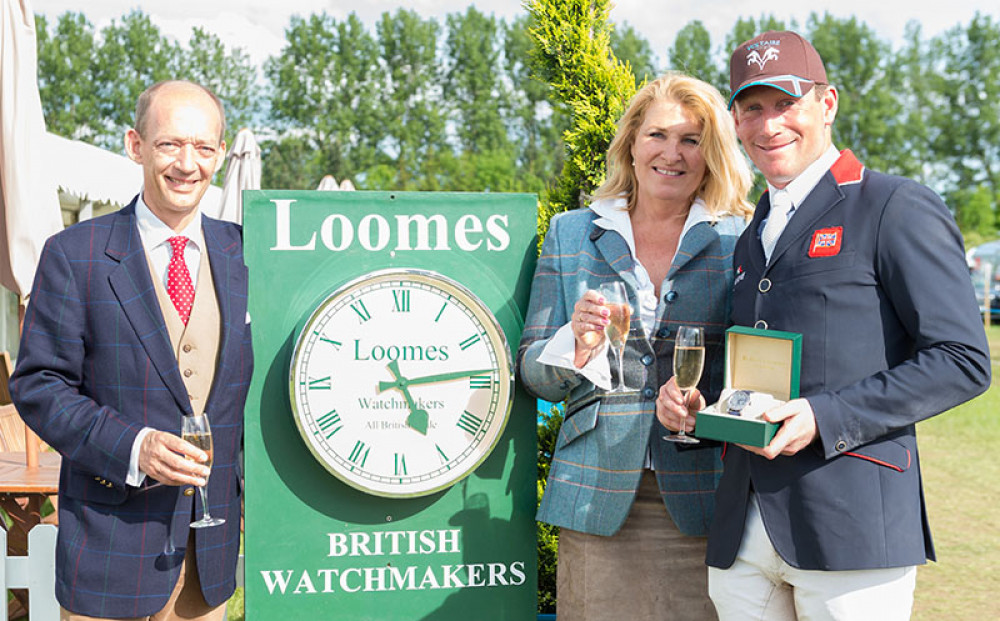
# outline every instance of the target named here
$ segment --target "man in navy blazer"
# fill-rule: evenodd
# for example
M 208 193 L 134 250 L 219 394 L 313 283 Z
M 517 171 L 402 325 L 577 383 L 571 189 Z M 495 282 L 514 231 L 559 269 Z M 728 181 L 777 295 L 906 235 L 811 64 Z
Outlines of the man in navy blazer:
M 728 446 L 709 539 L 710 593 L 722 619 L 909 619 L 917 566 L 934 557 L 919 469 L 915 424 L 976 396 L 991 384 L 988 348 L 964 259 L 962 238 L 950 213 L 937 194 L 912 181 L 867 170 L 850 151 L 836 151 L 830 132 L 837 112 L 838 90 L 828 83 L 822 59 L 810 43 L 792 32 L 767 32 L 739 46 L 731 56 L 731 107 L 741 144 L 769 184 L 752 221 L 736 245 L 732 320 L 738 325 L 800 333 L 803 337 L 800 392 L 802 396 L 766 413 L 765 418 L 782 425 L 771 443 L 763 449 Z
M 12 397 L 27 424 L 62 455 L 55 593 L 62 607 L 62 619 L 223 619 L 226 601 L 233 592 L 240 535 L 240 483 L 237 462 L 243 434 L 243 412 L 252 368 L 246 270 L 239 226 L 202 216 L 198 205 L 225 156 L 223 107 L 215 94 L 190 82 L 171 81 L 154 85 L 138 98 L 135 127 L 125 135 L 126 152 L 144 168 L 142 192 L 123 210 L 73 226 L 47 240 L 40 262 L 25 320 L 18 363 L 12 379 Z M 205 412 L 211 420 L 215 458 L 209 474 L 205 452 L 179 438 L 183 416 Z M 222 525 L 196 530 L 188 525 L 204 511 L 195 489 L 206 481 L 211 515 L 226 519 Z M 181 288 L 168 272 L 184 273 Z

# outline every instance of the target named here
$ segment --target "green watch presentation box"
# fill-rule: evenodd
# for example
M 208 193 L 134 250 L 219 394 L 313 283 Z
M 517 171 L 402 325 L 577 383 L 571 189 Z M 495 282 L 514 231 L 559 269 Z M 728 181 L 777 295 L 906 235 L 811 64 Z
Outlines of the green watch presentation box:
M 725 352 L 725 387 L 768 394 L 782 402 L 797 398 L 799 393 L 802 335 L 797 333 L 734 326 L 727 330 Z M 720 411 L 717 403 L 699 412 L 694 433 L 700 438 L 731 442 L 758 447 L 765 447 L 774 436 L 780 425 L 753 418 L 746 418 Z

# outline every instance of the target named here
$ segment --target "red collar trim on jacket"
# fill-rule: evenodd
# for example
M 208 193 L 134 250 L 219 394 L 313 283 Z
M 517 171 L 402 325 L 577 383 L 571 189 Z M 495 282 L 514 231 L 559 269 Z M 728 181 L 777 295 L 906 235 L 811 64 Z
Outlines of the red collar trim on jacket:
M 865 168 L 863 164 L 857 159 L 851 150 L 846 149 L 841 152 L 841 155 L 833 165 L 830 170 L 839 186 L 841 185 L 861 183 Z

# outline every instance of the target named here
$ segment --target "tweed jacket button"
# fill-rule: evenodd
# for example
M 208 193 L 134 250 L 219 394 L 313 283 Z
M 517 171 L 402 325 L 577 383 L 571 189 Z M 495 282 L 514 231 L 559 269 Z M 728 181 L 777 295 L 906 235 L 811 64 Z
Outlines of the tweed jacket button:
M 642 392 L 642 394 L 645 399 L 652 399 L 656 396 L 656 392 L 653 388 L 649 387 L 645 387 Z
M 668 303 L 673 303 L 677 299 L 678 295 L 677 291 L 672 290 L 667 292 L 664 297 L 664 301 Z
M 846 451 L 847 447 L 847 445 L 845 441 L 841 440 L 836 443 L 834 448 L 838 452 L 842 452 Z
M 768 325 L 766 321 L 762 320 L 759 320 L 754 323 L 754 328 L 759 329 L 767 329 Z
M 766 278 L 759 282 L 758 288 L 761 293 L 767 293 L 771 289 L 772 285 L 771 281 Z
M 194 495 L 194 489 L 189 487 L 190 488 L 185 488 L 183 492 L 184 495 L 190 497 Z
M 652 365 L 654 361 L 654 357 L 650 354 L 646 354 L 641 358 L 641 362 L 644 366 L 648 366 Z
M 660 338 L 667 338 L 670 334 L 670 329 L 666 327 L 662 327 L 664 328 L 659 329 L 656 335 Z

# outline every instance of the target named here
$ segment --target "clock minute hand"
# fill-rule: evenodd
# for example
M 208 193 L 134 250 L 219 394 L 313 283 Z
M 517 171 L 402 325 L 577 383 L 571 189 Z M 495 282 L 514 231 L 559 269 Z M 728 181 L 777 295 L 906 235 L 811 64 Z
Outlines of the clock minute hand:
M 396 381 L 388 382 L 379 382 L 379 393 L 389 389 L 398 389 L 401 393 L 410 411 L 410 413 L 406 420 L 406 424 L 416 431 L 424 435 L 427 433 L 429 416 L 426 410 L 418 408 L 408 390 L 408 380 L 400 375 L 397 361 L 393 360 L 386 366 Z
M 477 370 L 459 371 L 429 375 L 416 378 L 399 378 L 394 382 L 379 382 L 379 392 L 399 386 L 401 383 L 408 386 L 449 381 L 493 372 L 493 369 L 481 369 Z

